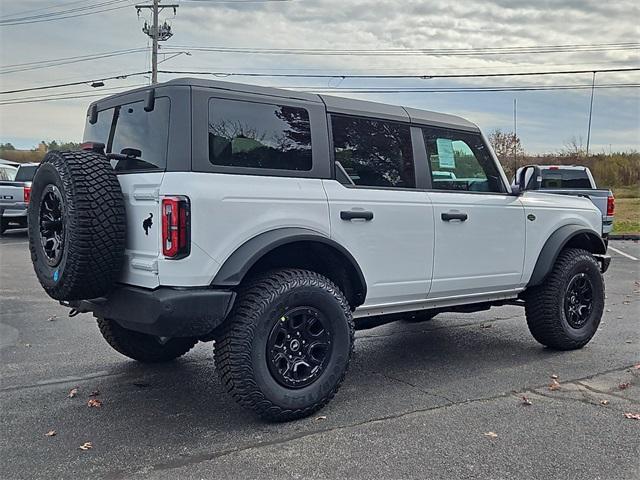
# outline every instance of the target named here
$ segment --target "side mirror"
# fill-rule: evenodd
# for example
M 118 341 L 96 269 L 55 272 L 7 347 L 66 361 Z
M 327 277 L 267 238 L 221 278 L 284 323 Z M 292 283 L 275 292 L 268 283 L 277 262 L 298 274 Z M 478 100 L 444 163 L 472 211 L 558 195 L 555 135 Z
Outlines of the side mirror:
M 535 165 L 529 165 L 519 169 L 516 180 L 516 186 L 520 194 L 521 193 L 527 190 L 537 190 L 540 188 L 541 180 L 541 171 L 539 167 Z

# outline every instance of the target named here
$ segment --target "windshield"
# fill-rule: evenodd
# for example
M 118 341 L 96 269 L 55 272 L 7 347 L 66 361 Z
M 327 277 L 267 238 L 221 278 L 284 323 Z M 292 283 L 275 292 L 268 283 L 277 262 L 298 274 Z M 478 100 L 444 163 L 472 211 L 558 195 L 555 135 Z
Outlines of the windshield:
M 582 169 L 542 169 L 542 181 L 541 188 L 546 189 L 591 189 L 592 186 L 586 170 Z
M 106 145 L 106 153 L 122 154 L 124 149 L 140 151 L 135 156 L 124 159 L 111 159 L 113 168 L 120 171 L 127 170 L 164 170 L 166 166 L 170 102 L 169 98 L 165 97 L 156 98 L 154 109 L 150 112 L 145 112 L 143 100 L 100 111 L 96 123 L 92 125 L 87 118 L 84 135 L 84 142 L 98 142 Z
M 38 167 L 37 165 L 32 165 L 28 166 L 20 166 L 17 171 L 15 178 L 15 182 L 28 182 L 32 181 L 36 171 Z

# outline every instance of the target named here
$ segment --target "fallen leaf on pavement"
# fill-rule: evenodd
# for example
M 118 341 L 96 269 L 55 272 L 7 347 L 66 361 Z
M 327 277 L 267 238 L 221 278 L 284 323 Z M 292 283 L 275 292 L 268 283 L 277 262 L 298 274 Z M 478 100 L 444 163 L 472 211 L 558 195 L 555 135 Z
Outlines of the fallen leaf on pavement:
M 522 400 L 522 405 L 528 406 L 532 405 L 532 403 L 526 396 L 522 396 L 521 398 Z
M 27 347 L 31 347 L 31 344 L 27 343 L 23 346 Z
M 607 400 L 601 400 L 600 403 L 601 405 L 605 406 L 609 404 L 609 401 Z
M 52 322 L 57 320 L 57 315 L 53 315 L 49 317 L 47 321 Z
M 325 420 L 328 418 L 325 416 L 319 416 L 315 418 L 316 421 Z
M 87 405 L 89 407 L 99 408 L 102 406 L 102 402 L 101 400 L 92 398 L 88 400 Z
M 78 392 L 78 388 L 76 387 L 70 390 L 68 394 L 68 398 L 73 398 L 77 396 Z
M 555 391 L 560 389 L 561 387 L 560 383 L 555 379 L 554 380 L 553 378 L 552 383 L 550 383 L 548 388 L 549 388 L 550 391 Z
M 492 324 L 486 323 L 487 324 L 482 324 L 481 323 L 480 328 L 484 329 L 493 327 L 492 326 Z
M 489 432 L 485 432 L 484 435 L 491 438 L 495 438 L 499 436 L 494 432 L 490 431 Z
M 550 378 L 558 380 L 557 379 L 559 378 L 557 374 L 552 374 L 550 377 Z
M 88 450 L 93 448 L 92 442 L 86 442 L 80 446 L 79 449 L 84 450 Z
M 92 391 L 89 395 L 91 397 L 99 396 L 100 395 L 100 391 L 96 389 L 97 390 Z
M 618 387 L 620 390 L 624 390 L 630 387 L 631 386 L 630 382 L 619 383 Z
M 627 419 L 631 419 L 640 420 L 640 413 L 635 413 L 637 414 L 631 413 L 624 413 L 624 415 Z
M 45 436 L 51 437 L 56 435 L 58 433 L 54 430 L 51 430 L 46 433 L 45 432 Z

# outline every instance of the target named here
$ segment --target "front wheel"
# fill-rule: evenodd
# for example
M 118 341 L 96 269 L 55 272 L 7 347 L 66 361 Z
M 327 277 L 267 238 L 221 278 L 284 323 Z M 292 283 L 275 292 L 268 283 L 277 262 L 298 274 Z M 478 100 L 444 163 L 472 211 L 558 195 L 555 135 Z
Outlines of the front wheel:
M 335 284 L 315 272 L 296 269 L 285 269 L 267 273 L 252 280 L 240 291 L 232 312 L 216 340 L 215 349 L 216 366 L 223 384 L 239 404 L 253 410 L 263 417 L 277 421 L 291 420 L 309 415 L 323 407 L 333 398 L 344 378 L 351 358 L 353 348 L 354 326 L 347 300 Z
M 530 331 L 536 340 L 547 347 L 562 350 L 579 349 L 588 343 L 595 334 L 599 325 L 604 307 L 604 281 L 597 262 L 589 252 L 581 249 L 566 249 L 561 252 L 554 267 L 545 280 L 544 284 L 533 288 L 527 295 L 525 305 L 527 323 Z

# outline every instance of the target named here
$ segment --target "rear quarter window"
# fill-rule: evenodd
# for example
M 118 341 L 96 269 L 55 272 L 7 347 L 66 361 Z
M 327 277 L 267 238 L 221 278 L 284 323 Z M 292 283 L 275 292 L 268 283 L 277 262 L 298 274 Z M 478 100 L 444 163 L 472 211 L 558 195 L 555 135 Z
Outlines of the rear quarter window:
M 308 171 L 312 170 L 312 157 L 311 130 L 309 112 L 304 108 L 272 104 L 220 99 L 213 98 L 209 101 L 208 135 L 209 160 L 213 165 L 221 166 L 273 170 Z
M 97 142 L 105 144 L 107 153 L 113 153 L 120 154 L 127 149 L 139 150 L 139 157 L 123 160 L 111 160 L 112 165 L 118 171 L 135 170 L 164 170 L 166 166 L 170 112 L 170 100 L 166 97 L 160 97 L 155 100 L 155 107 L 150 113 L 144 110 L 144 101 L 135 102 L 100 111 L 96 123 L 92 125 L 87 119 L 84 136 L 84 142 Z

